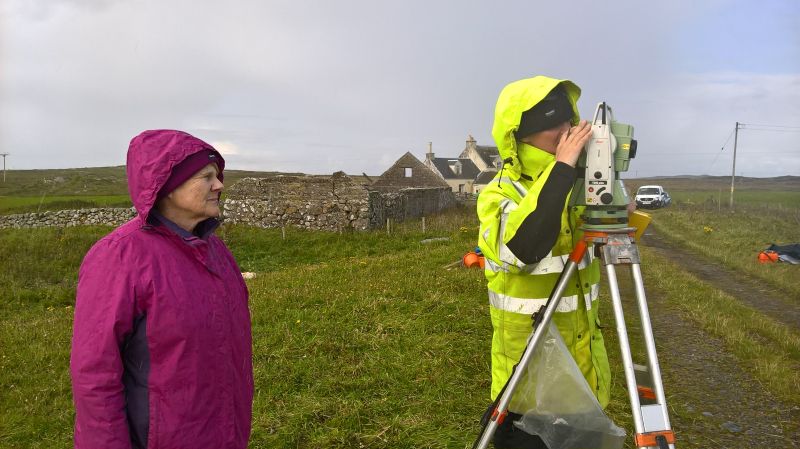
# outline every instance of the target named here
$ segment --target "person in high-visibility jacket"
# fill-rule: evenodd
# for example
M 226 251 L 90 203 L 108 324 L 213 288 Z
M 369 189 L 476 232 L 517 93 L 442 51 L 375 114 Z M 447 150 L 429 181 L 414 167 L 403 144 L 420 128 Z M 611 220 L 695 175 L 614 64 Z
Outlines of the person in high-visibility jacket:
M 570 81 L 538 76 L 511 83 L 503 89 L 497 102 L 492 133 L 504 164 L 499 174 L 479 195 L 477 209 L 480 222 L 479 246 L 484 255 L 493 333 L 491 350 L 492 400 L 496 399 L 520 358 L 532 329 L 531 315 L 545 304 L 555 285 L 573 247 L 582 237 L 578 222 L 583 206 L 569 206 L 569 197 L 576 178 L 575 166 L 580 152 L 591 135 L 591 124 L 580 120 L 576 104 L 580 88 Z M 599 260 L 588 251 L 566 289 L 553 319 L 570 352 L 601 405 L 605 407 L 609 402 L 610 370 L 598 316 L 598 297 L 600 274 Z M 539 437 L 522 432 L 512 424 L 525 410 L 513 409 L 525 400 L 514 396 L 509 409 L 509 415 L 499 427 L 494 438 L 495 448 L 546 447 Z

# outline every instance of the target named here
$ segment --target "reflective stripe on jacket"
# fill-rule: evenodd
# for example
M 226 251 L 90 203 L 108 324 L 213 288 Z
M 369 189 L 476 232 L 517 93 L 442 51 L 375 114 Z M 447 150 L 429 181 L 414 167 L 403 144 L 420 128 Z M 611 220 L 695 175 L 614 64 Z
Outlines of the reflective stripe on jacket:
M 479 195 L 477 207 L 480 224 L 479 245 L 486 259 L 485 274 L 487 279 L 493 328 L 492 351 L 492 400 L 496 398 L 521 355 L 532 329 L 531 315 L 547 301 L 574 245 L 582 236 L 578 221 L 583 207 L 568 207 L 568 196 L 551 211 L 538 210 L 542 189 L 556 182 L 554 168 L 561 173 L 573 170 L 565 164 L 558 168 L 554 155 L 514 140 L 513 133 L 518 126 L 520 114 L 532 107 L 562 81 L 543 77 L 515 82 L 505 88 L 498 101 L 493 132 L 502 160 L 508 165 Z M 565 290 L 554 320 L 572 355 L 601 404 L 605 406 L 609 400 L 610 372 L 605 348 L 598 319 L 598 297 L 600 274 L 599 261 L 594 258 L 590 249 L 579 265 L 579 269 Z M 560 214 L 560 220 L 552 220 L 558 228 L 551 230 L 556 238 L 551 250 L 533 263 L 522 262 L 508 246 L 526 219 L 534 213 Z M 574 84 L 563 81 L 574 105 L 580 91 Z M 517 153 L 525 150 L 526 166 L 522 166 Z M 513 406 L 523 399 L 514 397 Z

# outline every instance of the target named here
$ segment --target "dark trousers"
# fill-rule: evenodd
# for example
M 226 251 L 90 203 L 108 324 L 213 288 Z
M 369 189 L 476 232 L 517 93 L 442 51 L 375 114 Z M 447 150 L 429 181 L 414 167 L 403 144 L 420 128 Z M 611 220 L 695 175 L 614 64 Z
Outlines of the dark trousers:
M 510 412 L 508 412 L 507 416 L 497 428 L 492 441 L 495 449 L 548 449 L 546 445 L 539 436 L 529 434 L 513 425 L 513 422 L 522 418 L 522 415 Z M 487 420 L 494 407 L 494 404 L 490 406 L 485 415 Z

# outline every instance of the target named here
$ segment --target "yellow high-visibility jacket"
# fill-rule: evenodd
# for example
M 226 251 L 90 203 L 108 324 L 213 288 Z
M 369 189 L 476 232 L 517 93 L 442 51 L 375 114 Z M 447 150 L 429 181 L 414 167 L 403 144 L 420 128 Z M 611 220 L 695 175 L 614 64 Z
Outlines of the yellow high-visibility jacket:
M 493 330 L 492 347 L 492 401 L 497 397 L 520 358 L 532 329 L 531 315 L 545 304 L 555 285 L 573 247 L 582 237 L 578 221 L 583 208 L 568 206 L 569 196 L 575 177 L 575 169 L 566 164 L 555 161 L 555 156 L 540 149 L 517 141 L 514 134 L 519 126 L 521 114 L 535 105 L 560 83 L 565 87 L 574 110 L 573 123 L 577 125 L 578 115 L 576 104 L 581 90 L 570 81 L 540 76 L 508 84 L 501 93 L 496 106 L 493 133 L 504 166 L 499 174 L 479 195 L 477 209 L 480 222 L 479 245 L 484 255 Z M 594 258 L 590 248 L 565 291 L 553 319 L 573 357 L 601 405 L 605 407 L 609 401 L 610 371 L 606 351 L 598 317 L 598 298 L 600 274 L 600 260 Z M 514 397 L 509 411 L 522 413 L 526 410 L 513 410 L 524 402 L 524 398 Z

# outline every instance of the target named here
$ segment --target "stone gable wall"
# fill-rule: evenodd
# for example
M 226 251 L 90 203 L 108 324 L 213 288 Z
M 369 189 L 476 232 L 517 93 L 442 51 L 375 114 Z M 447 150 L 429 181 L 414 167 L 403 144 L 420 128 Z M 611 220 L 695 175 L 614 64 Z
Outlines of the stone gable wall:
M 371 189 L 383 192 L 394 192 L 404 188 L 419 188 L 444 187 L 446 184 L 442 178 L 431 170 L 410 153 L 407 153 L 399 159 L 370 186 Z M 411 177 L 405 177 L 405 168 L 411 168 Z

